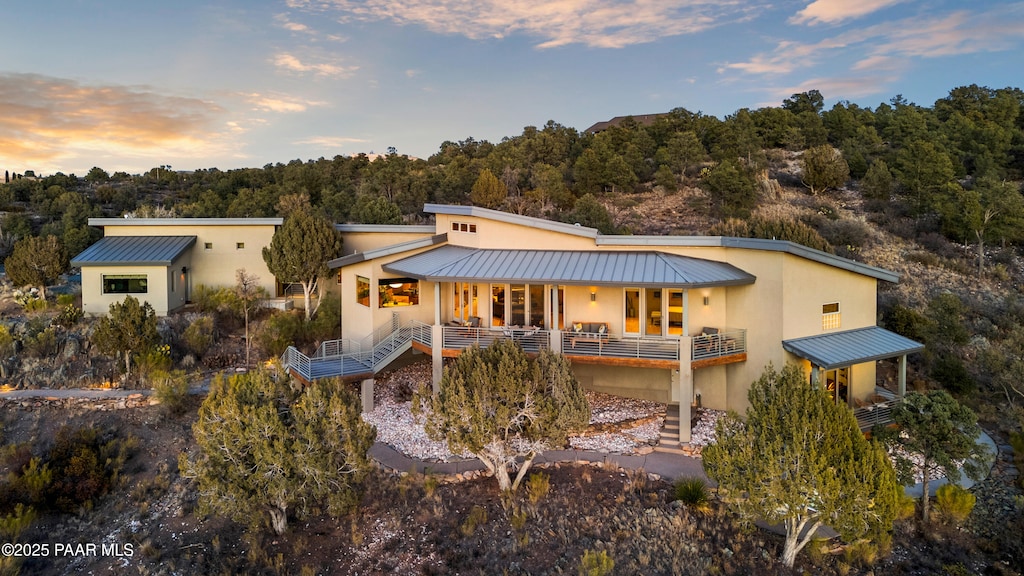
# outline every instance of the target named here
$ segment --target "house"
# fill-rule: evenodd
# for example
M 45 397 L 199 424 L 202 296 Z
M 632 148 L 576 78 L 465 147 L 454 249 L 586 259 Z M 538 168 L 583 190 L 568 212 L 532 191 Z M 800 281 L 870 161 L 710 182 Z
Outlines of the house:
M 288 370 L 306 381 L 335 375 L 371 386 L 374 375 L 403 354 L 421 353 L 431 356 L 435 388 L 440 382 L 444 360 L 474 345 L 484 347 L 504 337 L 516 340 L 529 354 L 549 349 L 568 357 L 580 382 L 590 390 L 669 403 L 742 411 L 747 407 L 747 391 L 768 364 L 800 363 L 811 381 L 829 390 L 836 402 L 856 408 L 874 401 L 877 360 L 898 359 L 899 391 L 905 391 L 906 355 L 923 349 L 923 345 L 876 326 L 877 283 L 898 281 L 898 274 L 784 241 L 720 237 L 602 235 L 595 229 L 474 207 L 427 204 L 423 211 L 434 214 L 433 226 L 337 224 L 346 253 L 328 263 L 334 274 L 325 297 L 337 298 L 341 307 L 341 340 L 326 342 L 310 357 L 290 347 L 281 359 Z M 104 227 L 106 237 L 73 260 L 83 271 L 83 309 L 99 315 L 126 294 L 143 293 L 160 314 L 183 305 L 194 285 L 232 286 L 237 267 L 256 273 L 271 294 L 283 294 L 262 262 L 261 247 L 268 244 L 281 219 L 94 219 L 90 224 Z M 689 442 L 690 432 L 684 425 L 679 440 Z
M 259 277 L 260 284 L 269 294 L 276 295 L 281 291 L 262 259 L 262 248 L 268 246 L 276 228 L 282 224 L 282 218 L 241 219 L 223 218 L 90 218 L 89 225 L 103 228 L 105 237 L 72 259 L 71 266 L 81 267 L 83 312 L 89 315 L 104 315 L 112 303 L 122 301 L 128 294 L 149 303 L 157 314 L 162 316 L 185 305 L 197 285 L 213 287 L 233 286 L 236 282 L 236 269 L 243 268 Z

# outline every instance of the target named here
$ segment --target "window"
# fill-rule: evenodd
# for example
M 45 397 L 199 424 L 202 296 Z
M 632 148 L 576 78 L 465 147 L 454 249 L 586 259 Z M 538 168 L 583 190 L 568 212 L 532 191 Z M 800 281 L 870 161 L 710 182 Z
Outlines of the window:
M 452 222 L 452 230 L 460 232 L 475 233 L 477 232 L 477 226 L 475 223 L 457 222 Z
M 356 283 L 357 303 L 367 307 L 370 307 L 370 288 L 369 279 L 361 276 L 356 275 Z
M 236 245 L 236 249 L 239 250 L 243 250 L 245 247 L 245 243 L 243 242 L 237 242 Z
M 211 242 L 205 242 L 204 245 L 204 250 L 212 250 L 213 248 L 213 243 Z
M 839 329 L 841 325 L 840 303 L 836 302 L 822 305 L 822 330 L 830 330 Z
M 419 305 L 419 297 L 418 280 L 409 278 L 394 278 L 379 280 L 379 308 Z
M 148 293 L 148 277 L 144 275 L 102 275 L 103 294 L 125 294 Z

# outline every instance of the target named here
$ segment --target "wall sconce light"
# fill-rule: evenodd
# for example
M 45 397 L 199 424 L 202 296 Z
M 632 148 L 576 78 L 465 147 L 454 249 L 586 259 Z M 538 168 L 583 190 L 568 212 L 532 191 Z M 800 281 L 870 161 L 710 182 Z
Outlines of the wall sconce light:
M 596 289 L 591 289 L 590 296 L 591 303 L 592 302 L 596 302 Z
M 709 304 L 709 296 L 704 296 L 703 299 L 703 304 L 706 308 Z
M 182 266 L 181 269 L 181 273 L 184 274 L 187 272 L 187 268 L 186 266 Z

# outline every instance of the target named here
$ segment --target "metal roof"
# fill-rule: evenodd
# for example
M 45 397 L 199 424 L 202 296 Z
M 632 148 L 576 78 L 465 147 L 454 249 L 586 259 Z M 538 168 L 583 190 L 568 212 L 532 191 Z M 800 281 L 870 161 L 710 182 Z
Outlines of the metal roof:
M 337 258 L 328 262 L 328 268 L 334 269 L 343 267 L 381 257 L 400 253 L 420 248 L 436 245 L 447 241 L 447 233 L 442 233 L 424 238 L 420 238 L 359 253 L 355 253 Z
M 433 234 L 436 232 L 436 225 L 389 225 L 367 224 L 334 224 L 335 230 L 345 233 L 406 233 Z
M 112 266 L 125 265 L 171 265 L 175 259 L 191 248 L 196 240 L 196 236 L 109 236 L 103 238 L 72 259 L 71 265 L 75 267 L 108 265 Z
M 903 336 L 876 326 L 867 327 L 820 335 L 784 340 L 782 344 L 784 349 L 815 364 L 820 367 L 827 370 L 919 352 L 924 349 L 924 345 Z
M 445 246 L 383 265 L 387 272 L 429 281 L 493 281 L 513 283 L 555 283 L 575 285 L 632 285 L 678 287 L 701 287 L 752 284 L 756 278 L 731 264 L 652 251 L 577 251 L 555 250 L 476 249 L 457 246 Z

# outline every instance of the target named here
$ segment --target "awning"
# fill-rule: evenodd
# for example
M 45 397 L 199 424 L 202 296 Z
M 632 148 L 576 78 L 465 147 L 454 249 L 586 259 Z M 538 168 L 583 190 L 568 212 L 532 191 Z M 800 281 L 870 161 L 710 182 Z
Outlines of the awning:
M 453 281 L 582 285 L 675 287 L 692 288 L 752 284 L 755 280 L 754 276 L 728 263 L 682 256 L 653 251 L 578 251 L 554 250 L 476 249 L 458 246 L 444 246 L 383 265 L 386 272 L 427 281 L 444 282 Z
M 105 265 L 109 266 L 128 265 L 160 265 L 169 266 L 196 242 L 196 236 L 107 236 L 89 247 L 71 260 L 71 265 L 76 267 Z
M 924 345 L 895 333 L 876 326 L 867 327 L 782 341 L 784 349 L 826 370 L 884 359 L 897 357 L 924 350 Z

